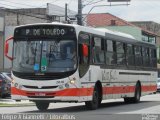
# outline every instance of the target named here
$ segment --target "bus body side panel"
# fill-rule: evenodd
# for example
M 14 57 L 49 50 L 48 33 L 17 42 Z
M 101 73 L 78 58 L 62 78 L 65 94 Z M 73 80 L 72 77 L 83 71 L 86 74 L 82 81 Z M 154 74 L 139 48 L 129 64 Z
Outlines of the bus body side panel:
M 89 88 L 95 85 L 96 81 L 98 81 L 98 80 L 102 83 L 103 95 L 103 99 L 121 98 L 128 97 L 134 97 L 136 85 L 137 82 L 139 81 L 141 85 L 141 96 L 152 93 L 156 91 L 156 79 L 157 73 L 152 71 L 146 71 L 128 70 L 110 69 L 102 69 L 98 66 L 96 66 L 92 65 L 90 68 L 91 79 L 88 85 Z

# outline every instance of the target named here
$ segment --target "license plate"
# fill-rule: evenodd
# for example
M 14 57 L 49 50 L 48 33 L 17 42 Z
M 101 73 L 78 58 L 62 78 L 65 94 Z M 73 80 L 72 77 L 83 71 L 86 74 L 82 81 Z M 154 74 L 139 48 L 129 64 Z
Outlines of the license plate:
M 35 96 L 46 96 L 46 94 L 44 93 L 35 93 Z

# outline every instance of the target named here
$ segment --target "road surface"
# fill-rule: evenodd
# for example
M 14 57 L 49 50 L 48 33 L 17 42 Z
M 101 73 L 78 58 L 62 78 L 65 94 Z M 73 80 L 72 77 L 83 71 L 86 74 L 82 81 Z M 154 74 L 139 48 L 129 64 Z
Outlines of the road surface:
M 141 98 L 141 102 L 137 104 L 125 104 L 122 99 L 110 100 L 106 100 L 104 101 L 99 109 L 90 111 L 85 108 L 84 103 L 52 103 L 47 111 L 46 111 L 42 113 L 56 115 L 63 115 L 65 114 L 70 116 L 74 116 L 74 119 L 81 120 L 126 120 L 160 120 L 160 115 L 156 115 L 159 114 L 160 114 L 160 94 L 152 94 L 154 95 L 149 95 L 142 97 Z M 40 114 L 43 112 L 38 111 L 36 107 L 37 106 L 28 106 L 24 107 L 0 107 L 0 113 L 16 113 L 27 114 L 25 113 L 32 114 Z M 54 115 L 49 118 L 54 119 Z

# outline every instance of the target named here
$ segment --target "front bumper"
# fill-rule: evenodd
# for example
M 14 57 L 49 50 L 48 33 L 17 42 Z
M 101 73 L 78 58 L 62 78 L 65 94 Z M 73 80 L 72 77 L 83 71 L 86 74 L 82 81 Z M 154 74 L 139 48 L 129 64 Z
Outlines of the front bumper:
M 44 92 L 37 91 L 39 92 L 35 91 L 31 91 L 21 90 L 14 87 L 12 87 L 11 91 L 11 95 L 12 99 L 17 100 L 29 100 L 33 101 L 40 100 L 45 100 L 55 102 L 59 101 L 72 102 L 77 102 L 88 101 L 92 99 L 93 88 L 70 88 L 57 91 L 42 91 Z

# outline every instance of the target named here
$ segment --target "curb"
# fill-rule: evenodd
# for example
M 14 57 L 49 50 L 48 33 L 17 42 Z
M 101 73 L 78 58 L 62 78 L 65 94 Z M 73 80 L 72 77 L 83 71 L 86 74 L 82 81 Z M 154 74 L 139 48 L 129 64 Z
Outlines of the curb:
M 22 100 L 19 102 L 20 101 L 16 102 L 15 100 L 7 99 L 1 99 L 0 102 L 0 107 L 17 107 L 30 106 L 34 106 L 35 105 L 34 102 L 31 102 L 27 100 Z
M 31 106 L 35 106 L 35 104 L 10 104 L 2 103 L 1 105 L 0 103 L 0 107 L 26 107 L 29 106 L 27 107 Z

